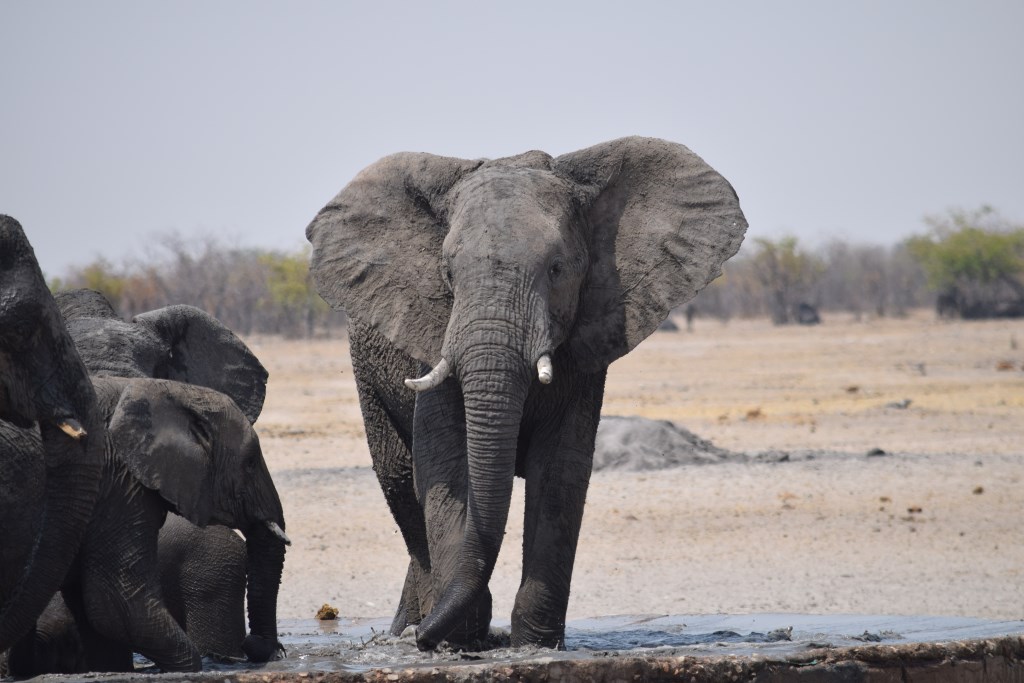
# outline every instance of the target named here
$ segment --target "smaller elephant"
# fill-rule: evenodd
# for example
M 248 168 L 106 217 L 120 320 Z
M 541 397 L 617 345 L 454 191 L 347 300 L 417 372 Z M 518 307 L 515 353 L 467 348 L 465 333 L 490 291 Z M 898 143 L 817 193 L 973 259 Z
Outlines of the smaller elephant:
M 169 514 L 159 534 L 158 555 L 162 594 L 166 607 L 201 654 L 227 659 L 246 657 L 245 647 L 246 629 L 244 610 L 248 561 L 245 541 L 232 529 L 218 525 L 199 527 L 176 514 Z M 250 640 L 251 661 L 266 661 L 276 648 L 265 657 L 257 657 Z
M 126 323 L 102 294 L 85 288 L 59 292 L 55 297 L 73 338 L 90 372 L 95 376 L 146 377 L 173 379 L 214 389 L 232 398 L 252 424 L 258 418 L 264 401 L 268 373 L 250 349 L 230 329 L 200 309 L 185 305 L 166 306 L 136 316 Z M 219 526 L 197 527 L 172 512 L 160 532 L 159 549 L 163 591 L 168 608 L 202 654 L 261 662 L 279 652 L 275 647 L 256 647 L 257 639 L 246 639 L 245 622 L 247 553 L 243 542 L 231 531 Z M 275 614 L 276 605 L 261 604 L 268 594 L 249 595 L 249 613 Z
M 165 671 L 199 671 L 202 654 L 172 615 L 162 596 L 157 536 L 169 510 L 177 513 L 196 526 L 219 525 L 240 529 L 245 536 L 248 591 L 261 604 L 275 606 L 287 540 L 281 505 L 251 423 L 232 400 L 217 391 L 173 381 L 149 379 L 94 378 L 96 394 L 108 427 L 108 450 L 98 502 L 77 557 L 75 572 L 66 579 L 62 592 L 85 652 L 85 670 L 131 670 L 131 652 L 143 654 Z M 48 658 L 44 653 L 65 645 L 70 629 L 51 609 L 31 636 L 22 640 L 11 653 L 10 671 L 18 675 L 38 674 Z M 251 658 L 266 661 L 278 648 L 275 609 L 250 614 L 251 633 L 243 645 Z

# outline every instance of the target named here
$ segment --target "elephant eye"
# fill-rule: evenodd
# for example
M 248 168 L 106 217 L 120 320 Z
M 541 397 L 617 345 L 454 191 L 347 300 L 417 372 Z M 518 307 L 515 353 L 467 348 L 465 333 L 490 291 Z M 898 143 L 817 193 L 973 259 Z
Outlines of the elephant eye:
M 442 266 L 442 276 L 446 285 L 450 289 L 452 289 L 452 273 L 450 267 L 446 264 Z
M 551 279 L 557 279 L 562 274 L 563 270 L 563 265 L 561 260 L 555 260 L 551 265 L 549 269 L 549 275 Z

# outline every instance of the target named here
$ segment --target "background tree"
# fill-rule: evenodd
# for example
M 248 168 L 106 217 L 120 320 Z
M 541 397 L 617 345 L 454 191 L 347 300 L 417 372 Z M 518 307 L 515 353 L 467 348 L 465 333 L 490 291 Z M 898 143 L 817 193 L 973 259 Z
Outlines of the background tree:
M 799 247 L 797 238 L 788 235 L 777 240 L 758 238 L 754 239 L 755 249 L 752 259 L 753 270 L 768 304 L 770 315 L 775 324 L 786 324 L 791 322 L 796 306 L 801 303 L 808 303 L 815 306 L 819 305 L 814 296 L 816 286 L 824 270 L 823 264 L 819 258 Z
M 156 238 L 145 258 L 118 267 L 103 259 L 70 271 L 65 277 L 52 281 L 55 289 L 86 287 L 104 293 L 121 315 L 128 317 L 169 304 L 188 304 L 203 309 L 240 334 L 264 333 L 298 337 L 311 337 L 318 332 L 329 334 L 332 327 L 344 321 L 343 314 L 332 311 L 316 292 L 308 272 L 309 248 L 303 248 L 294 252 L 228 247 L 215 240 L 186 240 L 173 233 Z
M 952 210 L 944 216 L 925 219 L 932 229 L 929 234 L 912 237 L 907 242 L 908 251 L 922 266 L 931 288 L 937 292 L 937 308 L 940 314 L 965 318 L 981 318 L 1024 315 L 1024 284 L 1020 278 L 1024 273 L 1024 227 L 1011 225 L 990 207 L 984 206 L 974 211 Z

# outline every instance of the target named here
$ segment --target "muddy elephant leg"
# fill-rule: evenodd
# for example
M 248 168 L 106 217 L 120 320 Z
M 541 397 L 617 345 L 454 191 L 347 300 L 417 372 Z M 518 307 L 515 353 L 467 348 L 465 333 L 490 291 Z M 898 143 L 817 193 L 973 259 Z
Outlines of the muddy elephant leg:
M 467 490 L 467 466 L 465 413 L 460 386 L 454 379 L 449 379 L 436 388 L 418 395 L 415 414 L 415 440 L 413 453 L 417 495 L 424 510 L 432 570 L 433 596 L 440 596 L 456 572 L 465 526 Z M 464 621 L 446 639 L 455 646 L 475 647 L 486 639 L 491 617 L 491 593 L 485 587 L 471 610 L 467 610 Z
M 391 634 L 398 635 L 409 625 L 418 624 L 431 606 L 424 603 L 430 584 L 430 564 L 424 516 L 415 494 L 411 448 L 415 394 L 403 386 L 404 378 L 418 376 L 420 363 L 399 352 L 383 336 L 351 319 L 349 329 L 351 358 L 373 467 L 390 510 L 403 536 L 410 558 L 403 590 L 391 628 Z
M 593 460 L 594 443 L 603 395 L 604 373 L 571 378 L 563 376 L 563 381 L 573 380 L 571 391 L 561 390 L 561 405 L 546 407 L 543 398 L 538 401 L 538 414 L 562 415 L 560 423 L 540 421 L 532 436 L 526 464 L 526 508 L 524 524 L 523 574 L 512 615 L 512 645 L 517 646 L 530 644 L 563 649 L 566 615 L 574 560 Z
M 124 644 L 112 640 L 101 635 L 90 625 L 86 616 L 80 586 L 76 585 L 66 588 L 51 601 L 51 607 L 40 621 L 40 627 L 44 626 L 52 632 L 74 631 L 84 654 L 85 666 L 77 671 L 94 671 L 129 672 L 134 671 L 133 651 Z
M 154 493 L 136 484 L 121 488 L 115 487 L 97 506 L 80 553 L 81 610 L 88 624 L 102 637 L 123 645 L 147 657 L 165 672 L 192 672 L 201 670 L 201 655 L 164 605 L 161 592 L 157 545 L 158 533 L 166 514 L 162 500 Z
M 130 570 L 117 577 L 89 570 L 83 575 L 83 590 L 84 606 L 90 624 L 102 637 L 127 645 L 131 650 L 147 657 L 165 672 L 193 672 L 201 670 L 201 655 L 162 603 L 159 585 L 140 584 L 131 577 L 126 582 L 124 574 L 132 574 Z

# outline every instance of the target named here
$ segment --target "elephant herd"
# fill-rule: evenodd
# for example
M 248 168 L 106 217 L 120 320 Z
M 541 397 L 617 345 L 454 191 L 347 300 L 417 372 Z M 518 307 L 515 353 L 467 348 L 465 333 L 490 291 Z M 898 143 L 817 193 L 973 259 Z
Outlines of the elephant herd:
M 608 366 L 653 332 L 669 313 L 719 275 L 722 263 L 737 251 L 747 226 L 735 193 L 726 180 L 686 147 L 661 140 L 633 136 L 556 157 L 537 151 L 495 160 L 469 160 L 414 153 L 390 155 L 364 169 L 313 218 L 305 233 L 313 247 L 310 269 L 321 297 L 348 314 L 350 352 L 374 470 L 408 549 L 410 561 L 390 632 L 412 632 L 420 649 L 485 647 L 491 618 L 490 580 L 508 519 L 514 476 L 526 480 L 522 577 L 512 613 L 512 644 L 564 647 L 565 615 Z M 172 305 L 123 321 L 101 295 L 84 289 L 50 295 L 22 227 L 3 215 L 0 231 L 0 645 L 11 674 L 131 670 L 137 652 L 165 671 L 197 671 L 205 656 L 264 662 L 284 654 L 277 635 L 276 603 L 287 543 L 284 514 L 253 426 L 264 402 L 268 373 L 241 340 L 215 319 L 191 306 Z

